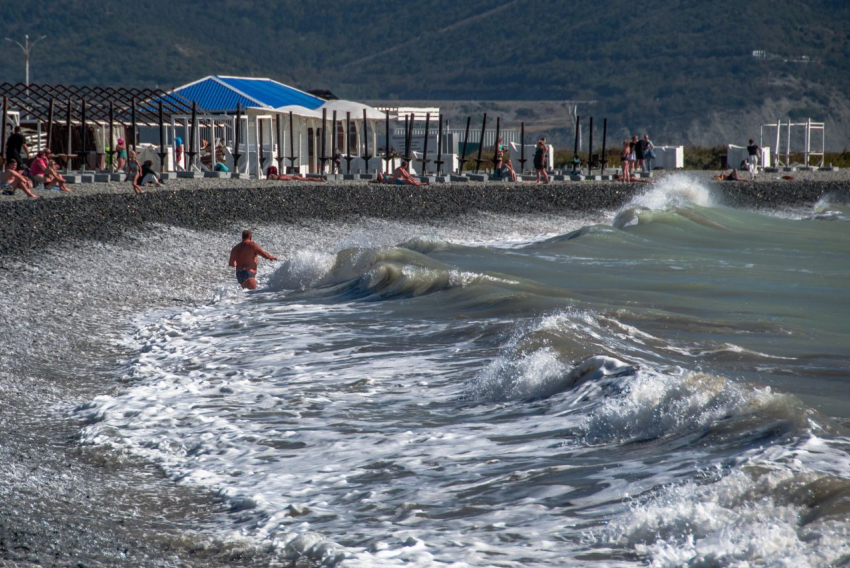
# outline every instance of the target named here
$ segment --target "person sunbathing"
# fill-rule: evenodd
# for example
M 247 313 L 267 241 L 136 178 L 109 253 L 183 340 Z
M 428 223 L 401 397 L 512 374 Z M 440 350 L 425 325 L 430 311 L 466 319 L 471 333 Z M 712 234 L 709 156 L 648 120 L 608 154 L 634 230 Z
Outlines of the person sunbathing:
M 67 187 L 65 178 L 57 172 L 55 163 L 52 159 L 48 159 L 46 168 L 43 175 L 45 189 L 50 189 L 57 188 L 62 191 L 67 192 L 73 191 Z
M 325 180 L 321 178 L 312 178 L 298 175 L 290 174 L 271 174 L 267 176 L 267 179 L 281 181 L 297 181 L 320 182 L 324 182 Z
M 409 164 L 407 160 L 404 160 L 399 167 L 395 169 L 392 176 L 396 185 L 408 185 L 419 186 L 423 184 L 416 179 L 409 173 Z
M 16 160 L 12 159 L 8 163 L 5 171 L 0 176 L 0 187 L 4 195 L 13 195 L 17 189 L 22 189 L 27 196 L 34 199 L 41 198 L 32 192 L 32 184 L 17 168 L 18 164 Z
M 732 168 L 728 174 L 724 174 L 722 170 L 716 178 L 721 181 L 745 181 L 739 177 L 736 169 Z

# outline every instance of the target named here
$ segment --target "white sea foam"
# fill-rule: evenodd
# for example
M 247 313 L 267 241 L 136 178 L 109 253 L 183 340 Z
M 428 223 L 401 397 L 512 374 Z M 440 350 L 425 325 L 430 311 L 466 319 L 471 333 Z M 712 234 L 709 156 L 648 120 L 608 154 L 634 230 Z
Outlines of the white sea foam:
M 703 207 L 714 207 L 718 204 L 712 190 L 695 177 L 684 174 L 675 174 L 666 177 L 651 185 L 648 190 L 634 197 L 624 209 L 635 207 L 640 207 L 656 211 L 665 211 L 673 208 L 691 204 Z

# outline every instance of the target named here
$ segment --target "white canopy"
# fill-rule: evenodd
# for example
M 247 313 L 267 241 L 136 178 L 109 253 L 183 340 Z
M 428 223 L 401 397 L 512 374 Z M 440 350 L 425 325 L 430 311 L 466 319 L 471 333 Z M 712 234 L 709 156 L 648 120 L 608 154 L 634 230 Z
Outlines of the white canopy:
M 337 111 L 337 120 L 345 119 L 347 111 L 351 113 L 351 120 L 362 120 L 364 108 L 366 111 L 366 118 L 369 120 L 379 120 L 385 118 L 385 114 L 368 105 L 352 101 L 344 100 L 332 100 L 325 103 L 316 110 L 321 115 L 322 109 L 327 109 L 328 116 L 332 115 L 333 111 Z
M 292 112 L 292 115 L 310 118 L 322 118 L 321 109 L 313 110 L 297 105 L 287 105 L 276 108 L 271 111 L 266 110 L 266 112 L 271 112 L 285 114 Z

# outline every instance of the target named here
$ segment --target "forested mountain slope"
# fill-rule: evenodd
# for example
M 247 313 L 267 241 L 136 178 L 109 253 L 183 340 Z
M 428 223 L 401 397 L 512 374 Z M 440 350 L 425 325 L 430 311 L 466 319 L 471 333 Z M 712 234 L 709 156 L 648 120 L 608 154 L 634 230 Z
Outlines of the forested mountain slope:
M 209 74 L 265 75 L 305 89 L 326 88 L 342 97 L 359 99 L 546 100 L 594 101 L 589 112 L 608 117 L 614 131 L 653 130 L 672 142 L 713 143 L 749 132 L 771 118 L 812 118 L 826 121 L 832 146 L 845 146 L 850 118 L 850 4 L 845 0 L 764 0 L 760 2 L 663 0 L 582 2 L 543 0 L 427 0 L 419 3 L 384 0 L 342 1 L 209 0 L 202 2 L 151 0 L 123 3 L 106 0 L 66 1 L 30 0 L 24 3 L 2 2 L 1 36 L 23 41 L 24 34 L 49 36 L 31 50 L 32 82 L 172 87 Z M 16 45 L 5 41 L 0 52 L 0 81 L 23 81 L 23 55 Z M 763 57 L 754 57 L 753 50 L 763 50 Z

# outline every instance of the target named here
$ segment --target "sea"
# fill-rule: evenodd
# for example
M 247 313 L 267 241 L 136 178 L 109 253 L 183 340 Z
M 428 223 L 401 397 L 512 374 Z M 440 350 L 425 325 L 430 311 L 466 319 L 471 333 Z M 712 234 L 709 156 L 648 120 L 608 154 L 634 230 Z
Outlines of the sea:
M 180 539 L 219 542 L 257 563 L 306 566 L 829 566 L 850 564 L 850 210 L 845 200 L 827 195 L 813 206 L 752 210 L 730 207 L 712 185 L 682 174 L 649 185 L 621 210 L 539 215 L 481 214 L 416 223 L 373 219 L 236 226 L 216 232 L 157 225 L 110 243 L 76 243 L 50 248 L 3 272 L 3 316 L 15 327 L 6 339 L 4 392 L 21 404 L 42 405 L 74 431 L 69 441 L 86 458 L 143 469 L 133 482 L 175 486 L 217 506 L 204 522 L 182 528 Z M 257 291 L 241 291 L 227 263 L 229 250 L 249 226 L 259 244 L 281 260 L 260 262 Z M 121 492 L 123 478 L 106 474 L 102 482 Z M 141 501 L 133 515 L 158 515 Z

